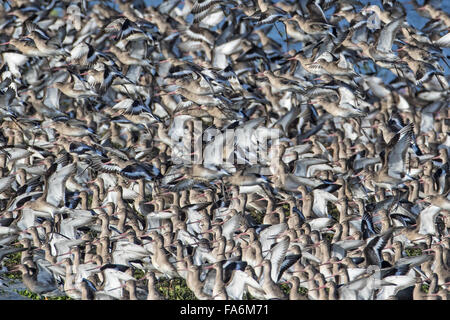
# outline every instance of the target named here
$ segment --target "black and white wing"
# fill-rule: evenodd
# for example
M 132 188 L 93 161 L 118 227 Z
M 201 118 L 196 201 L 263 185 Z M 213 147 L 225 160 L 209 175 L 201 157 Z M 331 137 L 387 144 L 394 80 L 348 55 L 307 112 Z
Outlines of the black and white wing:
M 395 39 L 397 33 L 404 21 L 404 17 L 399 19 L 395 20 L 386 25 L 381 31 L 378 39 L 376 48 L 378 51 L 385 52 L 391 52 L 392 46 Z

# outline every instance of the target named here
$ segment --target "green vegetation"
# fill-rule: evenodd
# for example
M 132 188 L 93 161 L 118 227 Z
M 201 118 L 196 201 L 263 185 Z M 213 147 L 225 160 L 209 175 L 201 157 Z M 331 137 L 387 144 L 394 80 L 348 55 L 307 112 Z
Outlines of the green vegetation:
M 290 284 L 285 283 L 281 283 L 283 284 L 280 284 L 280 287 L 283 292 L 287 295 L 289 295 L 291 289 L 289 285 Z
M 244 300 L 254 300 L 254 298 L 252 296 L 249 292 L 245 293 L 244 292 L 243 299 Z
M 67 296 L 49 297 L 45 297 L 32 292 L 26 289 L 24 290 L 15 290 L 17 293 L 25 297 L 27 297 L 33 300 L 72 300 L 71 298 Z
M 405 253 L 406 251 L 407 256 L 418 256 L 422 254 L 422 250 L 419 248 L 405 248 Z
M 283 207 L 283 212 L 287 218 L 288 216 L 289 218 L 290 212 L 290 208 L 289 204 L 283 204 L 282 209 Z
M 33 300 L 72 300 L 71 298 L 66 296 L 54 297 L 47 297 L 41 296 L 30 291 L 26 289 L 24 290 L 14 290 L 19 294 L 25 297 L 29 298 Z M 6 268 L 10 270 L 15 266 L 21 264 L 21 252 L 16 252 L 8 255 L 3 259 L 3 263 Z M 22 280 L 21 272 L 17 271 L 11 272 L 13 271 L 9 271 L 4 273 L 5 277 L 11 280 Z
M 299 293 L 303 295 L 307 295 L 308 291 L 308 289 L 304 287 L 299 287 L 299 290 L 298 288 Z
M 97 238 L 99 234 L 100 233 L 94 230 L 90 229 L 87 233 L 91 238 L 92 239 L 97 239 Z
M 328 213 L 335 219 L 339 221 L 339 216 L 340 214 L 338 209 L 336 205 L 329 201 L 327 204 Z
M 143 270 L 139 269 L 136 268 L 133 275 L 136 280 L 142 279 L 145 275 L 145 272 Z
M 262 224 L 263 222 L 264 214 L 255 210 L 250 209 L 249 211 L 251 216 L 253 217 L 258 224 Z
M 57 9 L 53 9 L 51 10 L 49 15 L 53 17 L 59 17 L 60 15 L 59 11 Z
M 322 238 L 326 239 L 331 242 L 334 236 L 334 233 L 330 232 L 326 232 L 322 233 Z
M 171 300 L 198 300 L 194 294 L 188 287 L 185 280 L 181 278 L 170 279 L 160 279 L 156 285 L 156 286 L 159 291 L 166 299 Z
M 9 270 L 10 270 L 15 266 L 21 263 L 21 252 L 16 252 L 10 254 L 5 257 L 3 261 L 5 267 Z M 3 274 L 9 279 L 14 280 L 21 279 L 21 274 L 18 270 L 14 272 L 7 272 Z
M 87 201 L 88 208 L 91 208 L 92 206 L 93 194 L 88 194 Z
M 114 149 L 120 150 L 122 149 L 122 145 L 121 145 L 118 143 L 112 142 L 111 140 L 111 144 Z
M 289 295 L 291 289 L 289 285 L 285 283 L 284 283 L 280 285 L 280 286 L 283 292 L 287 295 Z M 308 289 L 303 287 L 299 287 L 298 289 L 298 293 L 300 293 L 302 295 L 307 295 L 308 291 Z

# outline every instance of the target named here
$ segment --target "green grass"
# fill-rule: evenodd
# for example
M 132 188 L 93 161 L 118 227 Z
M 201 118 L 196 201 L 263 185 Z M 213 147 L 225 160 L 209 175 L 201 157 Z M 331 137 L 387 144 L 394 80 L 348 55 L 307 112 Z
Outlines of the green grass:
M 176 278 L 171 280 L 167 279 L 161 279 L 157 282 L 156 286 L 159 291 L 166 299 L 171 300 L 197 300 L 197 299 L 193 292 L 188 288 L 184 279 L 180 278 Z
M 291 294 L 290 293 L 291 287 L 287 284 L 280 284 L 281 290 L 287 295 Z M 299 287 L 298 289 L 298 293 L 300 293 L 302 295 L 307 295 L 308 291 L 308 289 L 304 287 Z
M 17 293 L 25 297 L 27 297 L 33 300 L 74 300 L 67 296 L 51 297 L 45 297 L 38 294 L 32 292 L 26 289 L 24 290 L 15 290 Z
M 260 212 L 259 212 L 256 210 L 252 209 L 248 211 L 250 211 L 250 214 L 255 220 L 258 224 L 262 224 L 263 222 L 264 214 Z
M 122 145 L 118 144 L 120 143 L 111 142 L 111 144 L 114 149 L 118 149 L 118 150 L 122 149 Z
M 21 252 L 16 252 L 5 256 L 4 260 L 3 258 L 3 263 L 5 267 L 9 270 L 15 266 L 21 263 Z M 15 272 L 7 272 L 3 274 L 9 279 L 14 280 L 21 279 L 21 272 L 17 271 Z
M 145 272 L 143 270 L 139 269 L 135 269 L 134 272 L 134 274 L 133 275 L 136 280 L 142 279 L 145 275 Z
M 407 256 L 418 256 L 422 254 L 422 250 L 419 248 L 405 248 L 405 253 L 406 251 Z
M 93 194 L 88 194 L 87 198 L 87 202 L 88 208 L 91 208 L 92 206 Z
M 283 212 L 287 218 L 288 216 L 289 218 L 290 212 L 290 208 L 289 204 L 283 204 L 282 209 L 283 207 Z
M 96 239 L 100 233 L 91 229 L 91 231 L 90 229 L 87 233 L 91 238 L 92 239 Z
M 303 295 L 307 295 L 308 291 L 308 289 L 304 287 L 299 287 L 298 292 Z
M 245 294 L 244 292 L 243 299 L 244 300 L 254 300 L 253 296 L 248 292 L 246 292 Z
M 423 292 L 428 293 L 429 289 L 429 285 L 427 284 L 422 284 L 421 289 Z
M 322 238 L 325 239 L 326 239 L 331 242 L 334 236 L 334 233 L 330 232 L 325 232 L 323 233 L 322 234 Z
M 291 289 L 289 285 L 284 283 L 279 285 L 281 286 L 280 287 L 284 294 L 285 293 L 287 295 L 289 295 Z
M 60 15 L 58 10 L 54 9 L 52 10 L 51 10 L 49 15 L 53 17 L 59 17 Z
M 44 297 L 34 293 L 26 289 L 24 290 L 14 290 L 19 294 L 25 297 L 27 297 L 33 300 L 72 300 L 71 298 L 66 296 L 56 297 Z M 15 266 L 21 263 L 21 252 L 16 252 L 5 256 L 3 263 L 5 267 L 9 270 Z M 5 277 L 11 280 L 21 280 L 22 276 L 20 271 L 13 272 L 9 271 L 4 273 Z
M 336 205 L 335 206 L 332 202 L 328 202 L 327 205 L 328 212 L 332 217 L 338 221 L 339 221 L 339 216 L 340 214 L 338 209 Z

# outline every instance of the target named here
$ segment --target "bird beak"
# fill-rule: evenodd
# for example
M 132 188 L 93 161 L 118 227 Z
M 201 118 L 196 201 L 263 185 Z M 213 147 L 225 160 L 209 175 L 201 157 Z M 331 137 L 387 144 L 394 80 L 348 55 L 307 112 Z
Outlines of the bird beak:
M 318 247 L 320 244 L 319 242 L 312 245 L 306 246 L 305 245 L 305 249 L 310 249 Z
M 105 204 L 104 206 L 103 206 L 92 208 L 93 210 L 98 209 L 103 209 L 107 207 Z
M 422 240 L 428 239 L 425 237 L 421 237 L 419 238 L 415 238 L 417 239 L 412 240 L 412 242 Z
M 52 265 L 56 266 L 61 265 L 63 262 L 63 260 L 62 260 L 58 262 Z
M 19 270 L 19 265 L 18 265 L 11 267 L 9 270 L 9 271 L 14 272 L 20 271 Z
M 262 197 L 263 198 L 259 198 L 252 201 L 257 201 L 268 200 L 266 198 Z
M 310 289 L 311 291 L 314 290 L 319 290 L 327 287 L 326 286 L 325 284 L 324 286 L 320 286 L 316 288 Z
M 57 257 L 71 254 L 73 252 L 69 251 L 68 252 L 57 255 Z
M 203 220 L 194 220 L 196 221 L 192 221 L 185 224 L 192 224 L 201 222 Z
M 242 236 L 247 235 L 251 235 L 247 232 L 243 232 L 238 234 L 235 236 L 239 238 Z
M 209 265 L 202 268 L 208 270 L 210 269 L 213 269 L 214 267 L 214 265 L 213 264 Z
M 300 270 L 293 271 L 293 273 L 300 273 L 305 271 L 305 269 L 303 268 L 298 269 Z M 303 281 L 300 283 L 306 282 L 308 281 Z
M 177 267 L 178 272 L 179 271 L 191 271 L 189 269 L 185 268 L 178 269 Z
M 88 271 L 100 270 L 101 266 L 99 266 L 89 269 L 85 270 Z

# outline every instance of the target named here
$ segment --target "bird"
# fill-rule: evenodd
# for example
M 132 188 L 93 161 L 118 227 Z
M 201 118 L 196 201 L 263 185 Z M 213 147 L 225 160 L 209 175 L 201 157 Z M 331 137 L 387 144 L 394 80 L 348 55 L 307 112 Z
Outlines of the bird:
M 229 0 L 111 1 L 0 1 L 0 123 L 0 259 L 2 263 L 0 298 L 17 298 L 34 292 L 35 297 L 80 300 L 160 300 L 181 299 L 218 300 L 341 300 L 446 299 L 448 294 L 449 165 L 448 14 L 433 1 L 417 2 L 383 1 L 379 4 L 354 1 L 242 1 Z
M 378 235 L 369 241 L 365 248 L 364 247 L 365 263 L 368 265 L 375 265 L 379 267 L 385 267 L 387 262 L 382 259 L 381 252 L 392 235 L 395 229 L 391 228 L 381 235 Z
M 24 285 L 32 292 L 42 295 L 54 296 L 56 295 L 63 296 L 62 292 L 58 290 L 55 279 L 47 279 L 47 281 L 41 281 L 37 278 L 38 276 L 38 271 L 35 269 L 31 269 L 25 264 L 19 264 L 14 270 L 20 271 L 22 274 Z

